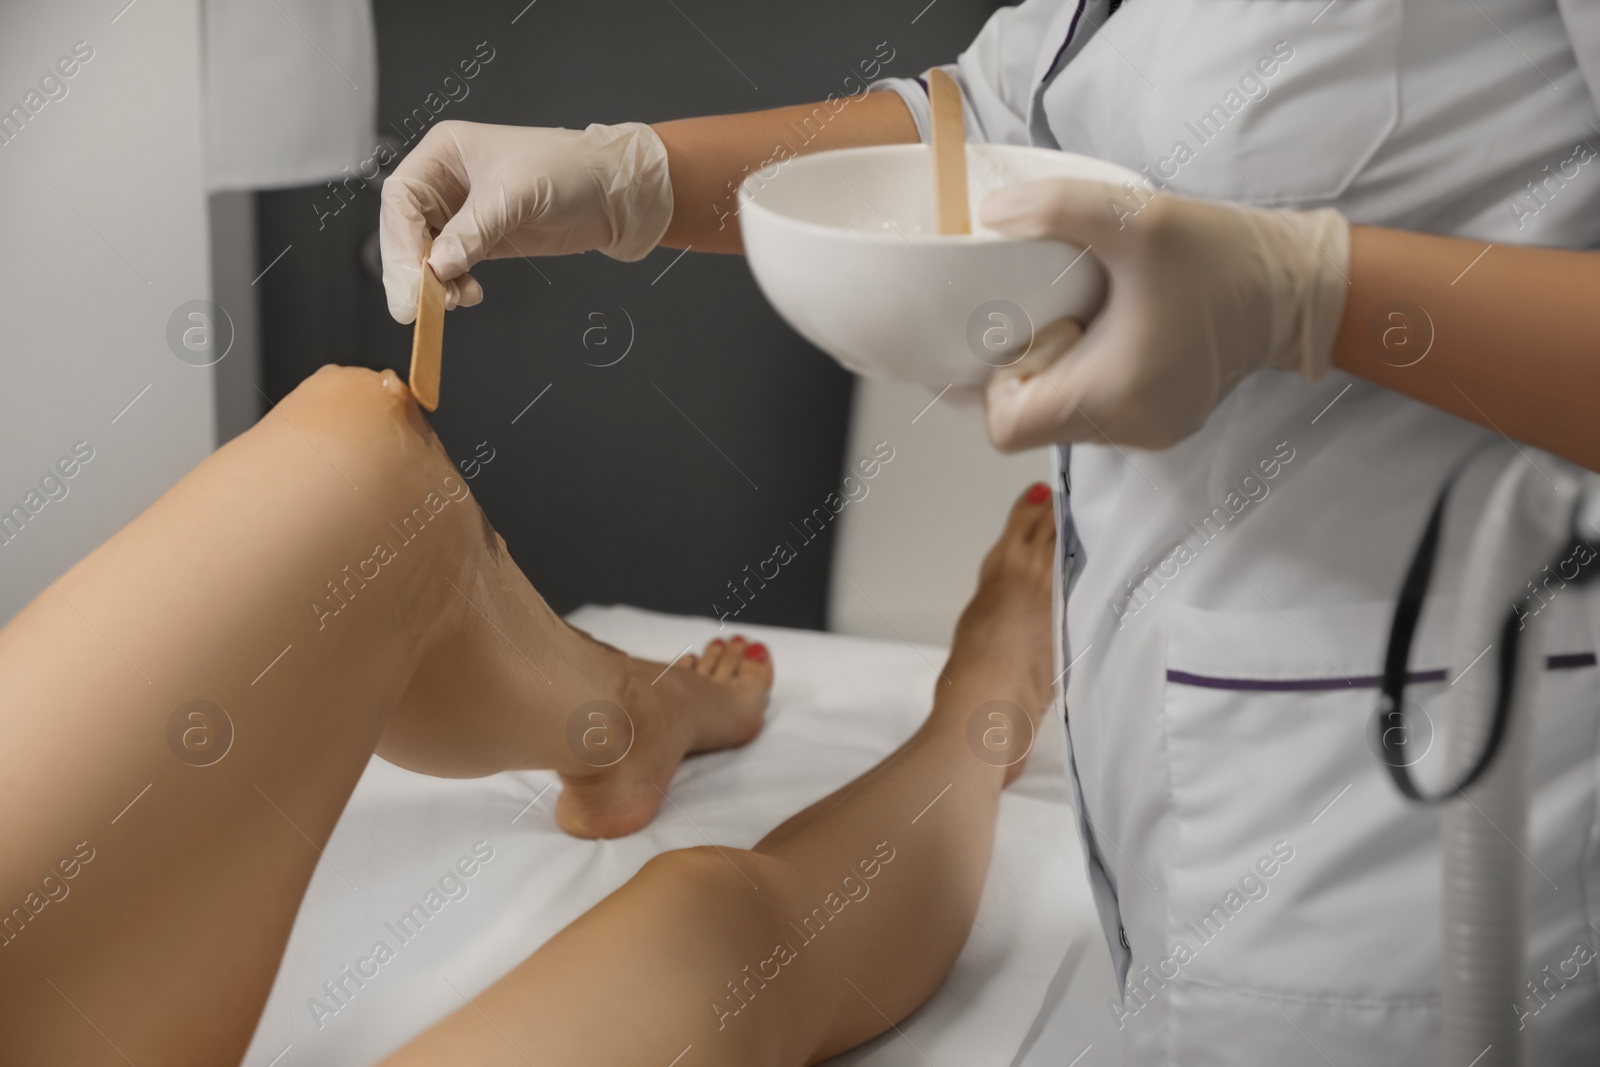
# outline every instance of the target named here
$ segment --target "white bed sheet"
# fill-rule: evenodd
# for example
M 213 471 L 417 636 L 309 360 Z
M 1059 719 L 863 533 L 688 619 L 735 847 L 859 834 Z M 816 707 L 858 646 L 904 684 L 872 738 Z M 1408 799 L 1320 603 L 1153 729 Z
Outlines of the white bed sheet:
M 765 732 L 742 751 L 695 756 L 683 764 L 669 791 L 671 802 L 645 831 L 612 841 L 583 841 L 561 834 L 551 815 L 560 780 L 548 772 L 519 772 L 466 781 L 426 778 L 373 759 L 327 845 L 294 928 L 266 1010 L 244 1062 L 247 1067 L 343 1067 L 372 1063 L 487 986 L 662 851 L 707 842 L 746 848 L 784 818 L 869 768 L 908 736 L 925 716 L 944 649 L 748 625 L 740 630 L 769 644 L 778 670 Z M 1064 1063 L 1093 1045 L 1079 1067 L 1108 1062 L 1100 985 L 1109 986 L 1109 968 L 1085 879 L 1064 766 L 1064 733 L 1054 716 L 1039 737 L 1026 770 L 1002 800 L 995 852 L 974 930 L 946 983 L 917 1013 L 884 1036 L 831 1062 L 864 1067 L 1006 1067 L 1014 1063 Z M 585 607 L 572 616 L 573 623 L 632 653 L 665 660 L 716 635 L 714 622 L 622 608 Z M 475 848 L 494 852 L 464 884 L 425 902 L 445 871 Z M 393 955 L 359 986 L 343 973 L 381 940 Z M 396 920 L 418 902 L 439 909 L 402 942 Z M 342 981 L 339 999 L 324 984 Z

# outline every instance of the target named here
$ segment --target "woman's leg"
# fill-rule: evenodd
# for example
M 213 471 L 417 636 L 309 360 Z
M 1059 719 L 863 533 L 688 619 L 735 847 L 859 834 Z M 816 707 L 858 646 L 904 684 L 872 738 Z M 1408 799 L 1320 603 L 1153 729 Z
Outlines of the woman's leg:
M 394 374 L 324 368 L 252 429 L 200 465 L 139 517 L 47 589 L 0 633 L 0 681 L 6 729 L 0 765 L 0 1060 L 10 1064 L 235 1064 L 249 1041 L 319 852 L 372 752 L 427 773 L 474 775 L 510 768 L 556 768 L 569 782 L 557 811 L 568 829 L 599 835 L 635 829 L 649 818 L 684 752 L 744 742 L 758 730 L 770 669 L 753 661 L 729 680 L 639 663 L 572 630 L 548 610 L 509 557 Z M 569 741 L 569 721 L 592 700 L 628 709 L 632 738 L 613 714 L 594 754 Z M 628 743 L 629 757 L 607 769 L 604 743 Z
M 999 796 L 1027 742 L 993 733 L 1037 722 L 1051 696 L 1050 597 L 1054 541 L 1052 510 L 1037 491 L 1018 503 L 983 569 L 977 594 L 963 615 L 932 713 L 920 732 L 874 770 L 782 825 L 750 851 L 704 848 L 665 853 L 493 986 L 388 1060 L 386 1067 L 615 1064 L 624 1067 L 799 1065 L 826 1058 L 883 1032 L 922 1003 L 942 981 L 968 936 L 986 874 Z

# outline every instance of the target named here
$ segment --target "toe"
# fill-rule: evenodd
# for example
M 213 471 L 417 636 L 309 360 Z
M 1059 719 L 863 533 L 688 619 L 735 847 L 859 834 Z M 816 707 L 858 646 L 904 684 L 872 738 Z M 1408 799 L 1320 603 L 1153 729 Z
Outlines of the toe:
M 1027 546 L 1027 551 L 1033 559 L 1034 570 L 1048 575 L 1054 566 L 1057 543 L 1057 532 L 1052 508 L 1052 513 L 1042 525 L 1037 533 Z
M 1017 510 L 1021 512 L 1019 519 L 1025 540 L 1031 541 L 1037 538 L 1047 528 L 1053 528 L 1054 512 L 1051 489 L 1046 483 L 1040 482 L 1029 487 L 1018 501 Z
M 730 640 L 722 651 L 722 655 L 711 676 L 714 680 L 725 681 L 731 679 L 742 660 L 746 651 L 747 643 L 742 636 L 736 635 Z
M 1054 511 L 1049 505 L 1050 489 L 1040 481 L 1026 489 L 1013 504 L 999 537 L 985 559 L 983 573 L 987 573 L 995 567 L 1007 567 L 1014 556 L 1025 550 L 1031 535 L 1043 518 Z
M 722 657 L 726 642 L 719 638 L 709 642 L 699 660 L 697 672 L 708 677 L 713 676 Z
M 1038 513 L 1035 517 L 1027 538 L 1029 545 L 1036 547 L 1041 544 L 1054 541 L 1056 528 L 1055 523 L 1055 509 L 1049 502 L 1037 509 Z
M 1042 482 L 1036 482 L 1023 492 L 1014 503 L 1007 520 L 1006 528 L 1002 535 L 1002 540 L 1027 540 L 1036 530 L 1042 517 L 1050 514 L 1054 510 L 1050 507 L 1051 493 L 1049 486 Z
M 773 677 L 772 657 L 767 647 L 763 643 L 757 642 L 747 646 L 738 666 L 735 681 L 739 684 L 749 686 L 763 691 L 771 686 Z

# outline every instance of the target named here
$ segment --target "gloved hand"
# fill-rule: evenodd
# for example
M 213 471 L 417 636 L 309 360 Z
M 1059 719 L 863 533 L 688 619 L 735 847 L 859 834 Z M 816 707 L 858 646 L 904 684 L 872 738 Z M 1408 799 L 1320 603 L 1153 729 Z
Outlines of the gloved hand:
M 1327 373 L 1347 291 L 1349 225 L 1336 211 L 1288 212 L 1215 203 L 1083 181 L 1050 180 L 1018 184 L 992 193 L 979 208 L 983 224 L 1010 235 L 1059 238 L 1091 249 L 1110 275 L 1107 303 L 1086 331 L 1073 319 L 1040 328 L 1026 358 L 992 375 L 984 393 L 990 438 L 1005 452 L 1059 442 L 1104 441 L 1147 448 L 1169 447 L 1198 429 L 1219 401 L 1247 374 L 1266 367 L 1298 372 L 1314 382 Z
M 402 324 L 414 320 L 421 276 L 420 265 L 430 232 L 436 232 L 428 261 L 446 287 L 446 308 L 478 304 L 484 294 L 468 271 L 482 259 L 568 254 L 597 249 L 624 262 L 640 259 L 655 247 L 672 219 L 673 201 L 665 147 L 651 128 L 643 124 L 591 125 L 582 131 L 445 121 L 435 125 L 383 183 L 379 234 L 385 288 L 391 315 Z

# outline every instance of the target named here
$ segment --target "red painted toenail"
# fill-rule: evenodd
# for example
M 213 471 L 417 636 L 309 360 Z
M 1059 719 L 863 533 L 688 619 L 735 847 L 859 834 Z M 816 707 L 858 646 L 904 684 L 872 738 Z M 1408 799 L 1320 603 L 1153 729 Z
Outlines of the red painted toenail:
M 1039 505 L 1050 499 L 1051 493 L 1049 486 L 1041 482 L 1033 485 L 1027 490 L 1026 499 L 1030 504 Z
M 748 646 L 745 651 L 745 658 L 753 660 L 757 662 L 766 662 L 768 658 L 768 652 L 764 644 L 758 642 Z
M 722 639 L 718 638 L 712 640 L 710 643 L 711 647 L 721 647 L 725 645 L 725 643 Z

